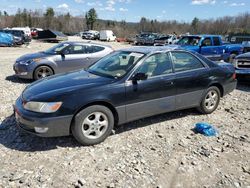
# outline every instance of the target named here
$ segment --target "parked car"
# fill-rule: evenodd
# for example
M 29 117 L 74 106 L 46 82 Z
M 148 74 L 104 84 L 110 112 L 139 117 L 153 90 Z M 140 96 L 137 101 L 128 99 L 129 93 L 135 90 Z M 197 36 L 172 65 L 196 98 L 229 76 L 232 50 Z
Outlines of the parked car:
M 14 42 L 13 36 L 10 34 L 6 34 L 8 33 L 2 32 L 0 30 L 0 46 L 12 46 Z
M 38 36 L 38 31 L 43 31 L 43 29 L 39 28 L 32 28 L 31 30 L 31 34 L 32 38 L 37 38 Z
M 223 60 L 227 62 L 231 62 L 232 63 L 235 57 L 243 52 L 243 46 L 240 44 L 226 44 L 222 41 L 221 36 L 217 35 L 191 35 L 187 36 L 183 36 L 177 43 L 181 48 L 188 50 L 197 52 L 203 55 L 212 60 L 214 60 L 218 61 Z
M 138 35 L 137 34 L 135 44 L 138 45 L 154 45 L 156 39 L 158 39 L 159 35 L 156 33 L 142 33 Z
M 243 52 L 244 53 L 250 52 L 250 41 L 243 41 L 242 44 L 244 49 Z
M 155 39 L 154 44 L 156 46 L 162 46 L 170 44 L 174 44 L 178 41 L 176 35 L 166 35 L 168 36 L 164 36 L 157 39 Z
M 28 27 L 13 27 L 11 30 L 23 31 L 26 36 L 31 39 L 31 29 Z
M 31 29 L 28 27 L 14 27 L 10 30 L 15 31 L 19 31 L 17 32 L 22 31 L 23 32 L 25 37 L 24 38 L 24 42 L 26 43 L 31 42 L 32 37 L 31 34 Z
M 29 37 L 25 35 L 25 34 L 22 30 L 18 30 L 4 29 L 5 30 L 0 30 L 2 32 L 3 32 L 13 35 L 14 43 L 16 45 L 21 45 L 27 43 L 29 43 L 31 41 Z
M 32 54 L 28 54 L 21 57 L 17 59 L 13 67 L 15 72 L 16 76 L 27 79 L 33 79 L 37 80 L 46 77 L 56 74 L 70 71 L 80 69 L 86 68 L 104 56 L 112 52 L 114 50 L 110 46 L 97 44 L 93 43 L 69 42 L 63 42 L 45 51 Z
M 246 80 L 250 81 L 250 52 L 246 53 L 240 55 L 235 58 L 234 62 L 235 70 L 236 68 L 237 79 L 242 80 Z
M 17 100 L 15 104 L 15 115 L 19 126 L 23 129 L 34 134 L 46 137 L 63 136 L 72 134 L 82 145 L 91 145 L 100 143 L 110 134 L 114 126 L 142 118 L 172 111 L 183 109 L 196 107 L 203 113 L 208 114 L 213 112 L 219 104 L 220 98 L 234 90 L 236 86 L 235 73 L 233 65 L 228 63 L 222 63 L 219 65 L 209 60 L 198 54 L 183 50 L 176 50 L 165 47 L 135 47 L 127 49 L 119 50 L 103 58 L 87 69 L 50 77 L 36 82 L 26 88 Z
M 100 35 L 98 31 L 95 31 L 92 30 L 84 32 L 82 34 L 82 39 L 93 40 L 98 40 L 100 37 Z
M 104 30 L 100 31 L 100 40 L 103 41 L 115 41 L 116 40 L 116 36 L 114 35 L 113 31 L 109 30 Z

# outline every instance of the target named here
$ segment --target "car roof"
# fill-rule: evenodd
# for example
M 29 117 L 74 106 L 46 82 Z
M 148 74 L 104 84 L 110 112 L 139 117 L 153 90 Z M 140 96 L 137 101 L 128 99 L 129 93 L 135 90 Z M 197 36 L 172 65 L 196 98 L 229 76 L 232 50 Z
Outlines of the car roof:
M 220 37 L 220 35 L 210 35 L 206 34 L 203 34 L 199 35 L 184 35 L 184 37 L 202 37 L 200 38 L 209 37 Z
M 61 43 L 75 45 L 79 44 L 80 45 L 85 44 L 96 45 L 105 47 L 112 48 L 110 45 L 103 44 L 91 42 L 92 41 L 87 42 L 75 41 L 66 41 Z
M 169 45 L 167 46 L 156 46 L 148 47 L 144 46 L 140 47 L 131 47 L 129 48 L 121 49 L 121 51 L 126 51 L 140 53 L 148 54 L 150 53 L 159 52 L 172 51 L 178 49 L 180 49 L 179 46 L 175 45 Z

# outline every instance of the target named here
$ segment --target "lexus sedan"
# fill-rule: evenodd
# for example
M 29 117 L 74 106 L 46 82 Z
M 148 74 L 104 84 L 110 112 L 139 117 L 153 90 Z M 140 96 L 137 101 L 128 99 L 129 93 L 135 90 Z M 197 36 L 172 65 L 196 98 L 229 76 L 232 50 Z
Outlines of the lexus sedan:
M 21 57 L 17 59 L 13 67 L 16 75 L 21 78 L 29 79 L 33 79 L 37 80 L 46 77 L 56 74 L 86 68 L 88 67 L 106 55 L 112 52 L 114 50 L 109 46 L 92 43 L 74 42 L 63 42 L 45 51 L 32 54 L 28 54 Z
M 108 137 L 115 125 L 117 125 L 158 114 L 189 108 L 197 108 L 201 113 L 208 114 L 216 110 L 219 104 L 220 98 L 231 92 L 235 89 L 237 82 L 235 79 L 235 71 L 232 64 L 224 63 L 217 64 L 196 53 L 166 47 L 135 47 L 114 52 L 98 61 L 87 69 L 49 77 L 35 82 L 27 87 L 16 101 L 14 108 L 16 120 L 21 128 L 31 133 L 45 137 L 63 136 L 72 134 L 81 144 L 86 145 L 98 144 Z

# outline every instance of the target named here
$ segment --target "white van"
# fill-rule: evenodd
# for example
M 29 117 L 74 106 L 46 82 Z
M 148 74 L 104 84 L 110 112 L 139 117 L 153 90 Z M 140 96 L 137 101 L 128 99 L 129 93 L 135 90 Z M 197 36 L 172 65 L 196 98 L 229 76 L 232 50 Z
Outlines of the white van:
M 101 31 L 100 32 L 100 40 L 103 41 L 115 41 L 116 40 L 116 36 L 114 34 L 112 30 L 103 30 Z

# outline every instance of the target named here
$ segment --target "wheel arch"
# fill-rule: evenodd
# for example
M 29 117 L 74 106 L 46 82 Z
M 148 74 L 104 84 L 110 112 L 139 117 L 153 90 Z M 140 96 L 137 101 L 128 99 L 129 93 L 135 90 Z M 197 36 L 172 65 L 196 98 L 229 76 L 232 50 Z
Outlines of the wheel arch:
M 223 87 L 220 83 L 216 82 L 218 83 L 213 83 L 208 86 L 211 87 L 213 86 L 218 88 L 220 92 L 220 97 L 223 97 L 224 95 L 224 88 Z
M 94 101 L 96 102 L 92 102 L 85 105 L 81 107 L 75 112 L 73 117 L 71 121 L 70 130 L 71 133 L 71 128 L 74 123 L 75 118 L 78 113 L 84 109 L 90 106 L 97 105 L 99 105 L 107 107 L 112 113 L 114 117 L 114 123 L 116 127 L 117 123 L 118 125 L 119 119 L 118 113 L 114 106 L 110 103 L 106 101 Z

